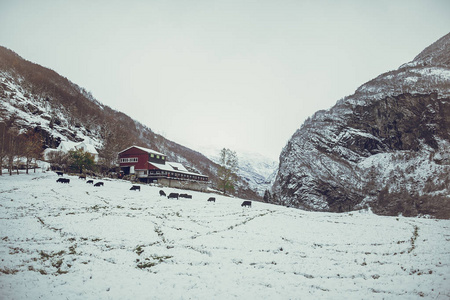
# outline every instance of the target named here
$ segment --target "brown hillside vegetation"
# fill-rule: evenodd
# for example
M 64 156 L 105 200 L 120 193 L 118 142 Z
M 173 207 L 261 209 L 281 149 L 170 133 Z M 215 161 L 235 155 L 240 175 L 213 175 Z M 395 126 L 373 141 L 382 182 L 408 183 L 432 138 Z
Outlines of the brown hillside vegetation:
M 17 120 L 16 125 L 19 129 L 30 128 L 37 132 L 41 133 L 44 139 L 44 147 L 56 147 L 62 140 L 53 133 L 57 132 L 72 141 L 80 141 L 80 137 L 76 132 L 81 132 L 85 135 L 103 143 L 103 148 L 98 150 L 106 165 L 111 164 L 117 157 L 118 152 L 133 144 L 149 148 L 165 153 L 170 160 L 183 163 L 189 169 L 207 175 L 212 182 L 213 187 L 217 186 L 217 170 L 219 166 L 200 153 L 167 139 L 123 113 L 115 110 L 99 102 L 89 92 L 49 69 L 25 60 L 11 50 L 0 46 L 0 71 L 6 80 L 12 81 L 23 89 L 25 99 L 30 100 L 25 103 L 13 102 L 16 108 L 30 115 L 40 115 L 48 121 L 48 127 L 43 124 L 30 124 L 28 120 L 22 118 Z M 243 197 L 254 199 L 260 198 L 255 192 L 251 190 L 243 179 L 239 178 L 235 193 Z M 8 90 L 6 85 L 0 83 L 0 94 L 7 101 L 14 99 L 15 95 Z

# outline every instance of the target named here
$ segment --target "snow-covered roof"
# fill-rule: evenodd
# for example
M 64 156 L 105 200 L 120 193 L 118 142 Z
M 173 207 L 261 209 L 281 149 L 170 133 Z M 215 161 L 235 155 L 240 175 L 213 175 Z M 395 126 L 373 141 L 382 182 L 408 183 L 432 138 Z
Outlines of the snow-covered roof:
M 150 162 L 148 163 L 163 171 L 174 172 L 183 173 L 183 174 L 199 176 L 206 176 L 198 173 L 189 172 L 181 163 L 171 162 L 167 162 L 164 164 L 157 163 L 153 162 Z
M 98 153 L 94 146 L 90 144 L 88 144 L 84 142 L 78 142 L 66 141 L 62 141 L 58 147 L 57 150 L 65 152 L 70 152 L 68 151 L 82 148 L 85 151 L 92 154 L 98 154 Z
M 58 147 L 57 146 L 57 150 L 65 152 L 76 149 L 76 146 L 80 144 L 80 143 L 69 141 L 62 141 Z
M 181 163 L 171 162 L 170 162 L 165 163 L 169 165 L 175 170 L 185 172 L 189 172 Z
M 164 154 L 151 149 L 143 147 L 132 145 L 134 146 L 131 146 L 119 152 L 120 153 L 124 152 L 132 148 L 136 148 L 148 153 L 153 154 L 165 156 L 167 156 Z
M 83 142 L 78 146 L 76 147 L 80 147 L 79 146 L 83 147 L 86 152 L 91 153 L 98 154 L 97 150 L 95 148 L 92 144 L 88 144 L 84 142 Z

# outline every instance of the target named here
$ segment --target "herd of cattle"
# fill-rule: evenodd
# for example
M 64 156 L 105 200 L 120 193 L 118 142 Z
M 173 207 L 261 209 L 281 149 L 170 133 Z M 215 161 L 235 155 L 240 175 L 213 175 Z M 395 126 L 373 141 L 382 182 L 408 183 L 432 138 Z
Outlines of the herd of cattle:
M 93 181 L 94 180 L 87 180 L 86 183 L 91 184 L 93 184 L 95 187 L 104 186 L 104 183 L 100 181 L 94 184 Z M 58 178 L 56 182 L 59 183 L 70 183 L 70 179 L 66 178 Z M 84 176 L 79 176 L 80 179 L 86 179 L 86 177 Z M 59 175 L 59 173 L 63 173 L 61 172 L 57 172 L 60 177 L 61 176 L 63 175 Z
M 192 199 L 192 195 L 186 194 L 175 193 L 171 193 L 167 196 L 165 192 L 162 190 L 160 190 L 158 195 L 166 197 L 166 195 L 168 199 L 177 199 L 181 198 Z M 95 187 L 104 186 L 104 183 L 100 181 L 94 184 L 92 180 L 87 180 L 86 183 L 89 184 L 93 184 Z M 59 183 L 70 183 L 70 179 L 66 178 L 58 178 L 56 182 Z M 241 205 L 241 207 L 251 207 L 251 201 L 245 200 Z M 140 191 L 140 186 L 138 185 L 133 185 L 129 190 Z M 206 201 L 210 202 L 214 202 L 216 201 L 215 197 L 211 197 Z M 78 179 L 82 179 L 86 180 L 86 176 L 84 175 L 80 175 Z M 56 172 L 58 176 L 63 176 L 63 172 L 56 171 L 58 172 Z

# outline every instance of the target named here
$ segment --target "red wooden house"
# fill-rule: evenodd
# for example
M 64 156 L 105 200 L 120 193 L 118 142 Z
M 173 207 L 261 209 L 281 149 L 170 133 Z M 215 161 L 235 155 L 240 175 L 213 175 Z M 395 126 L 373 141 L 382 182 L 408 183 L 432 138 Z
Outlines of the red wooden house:
M 132 146 L 120 152 L 119 153 L 119 162 L 121 170 L 124 174 L 124 175 L 133 174 L 142 181 L 147 182 L 155 182 L 169 180 L 187 181 L 208 182 L 208 176 L 188 171 L 182 164 L 173 162 L 167 162 L 165 154 L 147 148 L 136 146 Z

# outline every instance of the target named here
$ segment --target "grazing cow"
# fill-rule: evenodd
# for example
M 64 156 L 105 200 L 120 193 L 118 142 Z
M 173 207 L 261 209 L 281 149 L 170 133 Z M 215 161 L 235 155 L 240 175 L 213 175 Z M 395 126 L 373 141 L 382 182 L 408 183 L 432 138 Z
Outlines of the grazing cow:
M 186 194 L 180 194 L 179 197 L 182 198 L 192 199 L 192 195 Z
M 244 201 L 241 205 L 241 207 L 251 207 L 252 202 L 250 201 Z
M 93 180 L 87 180 L 86 183 L 91 184 L 93 184 Z
M 165 198 L 166 195 L 164 191 L 162 190 L 160 190 L 159 193 L 160 196 L 164 196 Z
M 170 193 L 168 197 L 168 199 L 174 198 L 179 199 L 179 194 L 177 193 Z
M 215 197 L 211 197 L 206 201 L 211 202 L 215 202 L 216 198 L 215 200 Z
M 70 183 L 70 179 L 64 178 L 58 178 L 56 182 L 65 183 Z
M 132 190 L 136 190 L 140 191 L 140 186 L 134 185 L 129 189 Z
M 63 176 L 63 172 L 57 171 L 56 172 L 58 176 Z
M 86 175 L 81 175 L 77 178 L 86 180 Z
M 105 184 L 102 182 L 98 182 L 93 185 L 96 187 L 102 186 Z

